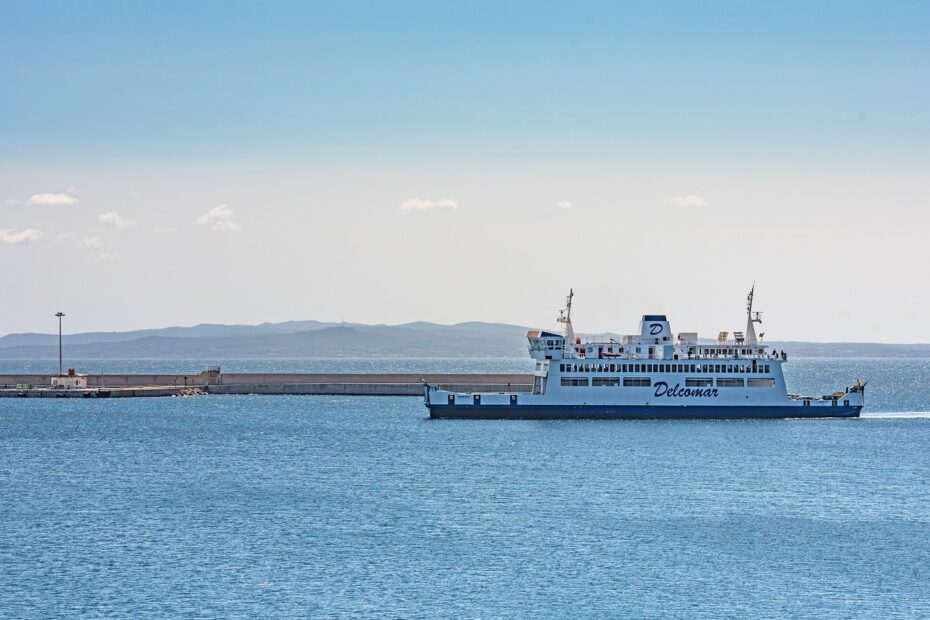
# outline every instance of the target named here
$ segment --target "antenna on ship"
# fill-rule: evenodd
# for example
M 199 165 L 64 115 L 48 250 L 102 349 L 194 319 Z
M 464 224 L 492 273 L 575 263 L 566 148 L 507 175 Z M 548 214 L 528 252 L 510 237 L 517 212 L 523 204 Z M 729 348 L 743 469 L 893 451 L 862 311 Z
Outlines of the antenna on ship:
M 753 312 L 752 307 L 753 304 L 755 281 L 747 297 L 747 317 L 746 340 L 746 344 L 758 344 L 758 339 L 755 332 L 754 323 L 762 323 L 761 312 Z
M 570 289 L 570 292 L 566 299 L 566 305 L 565 309 L 560 311 L 558 319 L 558 322 L 564 324 L 563 333 L 567 346 L 573 346 L 575 339 L 571 321 L 571 311 L 573 295 L 573 289 Z

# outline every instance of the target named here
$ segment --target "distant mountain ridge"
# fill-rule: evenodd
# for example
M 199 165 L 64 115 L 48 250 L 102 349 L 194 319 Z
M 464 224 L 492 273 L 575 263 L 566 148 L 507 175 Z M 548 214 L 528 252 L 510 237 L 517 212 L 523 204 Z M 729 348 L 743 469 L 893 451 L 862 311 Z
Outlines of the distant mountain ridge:
M 259 325 L 203 325 L 123 332 L 95 332 L 63 336 L 63 341 L 69 356 L 88 359 L 99 358 L 249 357 L 263 358 L 329 357 L 512 357 L 525 355 L 525 327 L 474 322 L 449 325 L 420 322 L 392 326 L 333 323 L 314 321 L 292 321 L 285 323 L 266 323 Z M 0 338 L 0 359 L 39 359 L 57 356 L 58 334 L 12 334 Z
M 201 324 L 189 327 L 171 327 L 120 332 L 92 332 L 65 335 L 63 339 L 69 357 L 83 359 L 258 358 L 336 358 L 341 357 L 406 358 L 429 357 L 464 358 L 521 358 L 526 356 L 525 326 L 477 322 L 445 325 L 421 321 L 397 325 L 373 325 L 306 320 L 254 325 Z M 930 357 L 930 344 L 768 342 L 767 346 L 787 350 L 790 355 L 802 357 Z M 58 334 L 23 333 L 0 336 L 0 359 L 48 359 L 57 357 Z M 617 337 L 617 334 L 596 334 L 603 338 Z
M 231 336 L 272 333 L 293 333 L 335 326 L 340 324 L 310 320 L 275 323 L 262 323 L 257 325 L 223 324 L 200 324 L 188 327 L 176 326 L 119 332 L 88 332 L 76 334 L 68 334 L 63 337 L 64 342 L 76 344 L 106 342 L 121 342 L 151 336 L 162 336 L 183 338 Z M 15 333 L 0 337 L 0 348 L 19 346 L 58 345 L 58 334 L 24 333 Z

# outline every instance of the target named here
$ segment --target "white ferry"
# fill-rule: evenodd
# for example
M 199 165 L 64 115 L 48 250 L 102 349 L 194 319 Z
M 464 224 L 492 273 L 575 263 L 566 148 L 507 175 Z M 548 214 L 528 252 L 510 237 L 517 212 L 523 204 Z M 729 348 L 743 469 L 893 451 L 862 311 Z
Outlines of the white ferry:
M 754 286 L 747 297 L 747 323 L 745 332 L 720 332 L 715 342 L 699 342 L 697 332 L 683 332 L 673 335 L 666 315 L 651 314 L 642 316 L 638 334 L 598 341 L 583 341 L 574 335 L 571 318 L 572 292 L 558 318 L 562 333 L 534 330 L 527 333 L 530 357 L 536 360 L 532 393 L 457 393 L 444 390 L 439 386 L 424 384 L 425 404 L 433 418 L 528 419 L 596 418 L 611 419 L 718 418 L 793 418 L 858 417 L 863 406 L 865 383 L 861 379 L 844 389 L 820 398 L 787 393 L 782 367 L 789 357 L 784 351 L 770 350 L 756 334 L 755 323 L 761 323 L 761 314 L 752 310 Z

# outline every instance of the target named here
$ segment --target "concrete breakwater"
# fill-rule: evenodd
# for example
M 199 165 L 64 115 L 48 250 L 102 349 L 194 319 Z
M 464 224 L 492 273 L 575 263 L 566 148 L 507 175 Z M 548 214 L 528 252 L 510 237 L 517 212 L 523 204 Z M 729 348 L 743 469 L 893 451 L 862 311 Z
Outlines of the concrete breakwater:
M 416 396 L 422 394 L 422 380 L 455 391 L 503 392 L 508 391 L 525 393 L 532 390 L 533 375 L 515 374 L 479 374 L 393 373 L 389 374 L 363 373 L 221 373 L 217 369 L 194 374 L 86 374 L 87 390 L 72 390 L 52 388 L 50 375 L 20 374 L 0 374 L 0 396 L 21 397 L 126 397 L 186 395 L 192 393 L 221 394 L 267 394 Z

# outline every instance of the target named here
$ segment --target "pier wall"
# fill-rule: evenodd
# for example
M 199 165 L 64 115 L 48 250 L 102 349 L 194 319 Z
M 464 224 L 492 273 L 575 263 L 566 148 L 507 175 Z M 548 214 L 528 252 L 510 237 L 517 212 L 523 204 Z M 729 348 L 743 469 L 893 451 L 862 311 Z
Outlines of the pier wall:
M 88 386 L 94 388 L 172 388 L 199 387 L 212 394 L 296 394 L 413 396 L 422 394 L 422 380 L 449 390 L 464 392 L 528 392 L 532 390 L 533 375 L 515 374 L 460 374 L 404 373 L 379 374 L 371 373 L 236 373 L 221 374 L 199 373 L 195 374 L 103 374 L 87 375 Z M 30 385 L 40 387 L 50 387 L 50 375 L 0 374 L 0 386 Z

